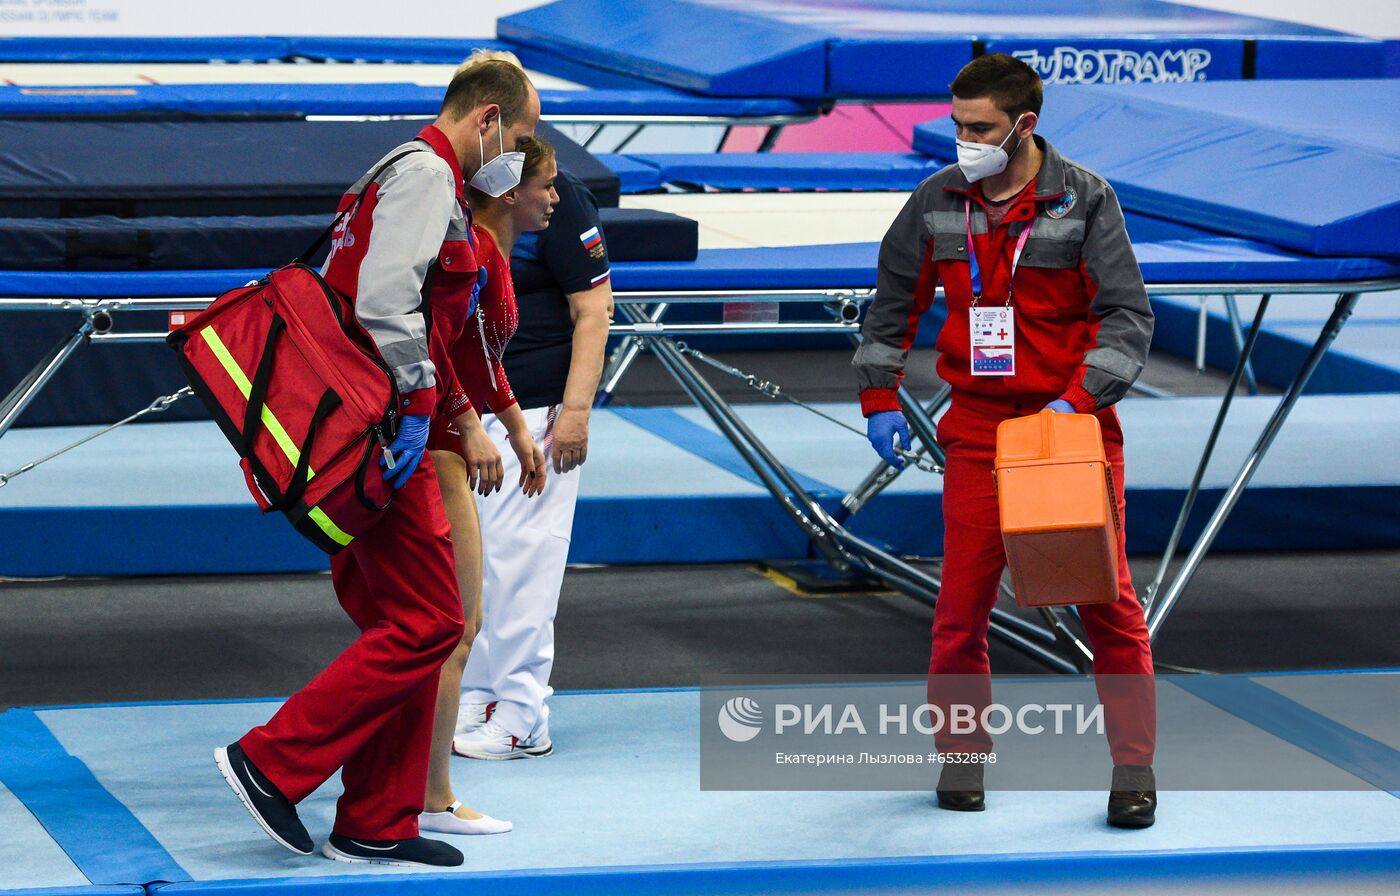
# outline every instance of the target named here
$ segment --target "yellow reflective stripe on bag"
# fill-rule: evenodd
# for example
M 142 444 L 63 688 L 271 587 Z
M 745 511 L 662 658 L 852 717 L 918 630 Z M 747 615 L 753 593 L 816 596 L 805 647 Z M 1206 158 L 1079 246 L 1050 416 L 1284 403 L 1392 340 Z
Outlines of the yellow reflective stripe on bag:
M 200 330 L 200 335 L 246 399 L 251 393 L 251 382 L 211 325 Z M 293 467 L 297 465 L 300 459 L 299 449 L 268 406 L 263 405 L 260 416 L 262 421 Z M 308 513 L 309 518 L 329 537 L 338 544 L 349 545 L 354 537 L 344 532 L 318 507 L 311 507 Z M 307 474 L 308 481 L 316 474 L 308 465 Z

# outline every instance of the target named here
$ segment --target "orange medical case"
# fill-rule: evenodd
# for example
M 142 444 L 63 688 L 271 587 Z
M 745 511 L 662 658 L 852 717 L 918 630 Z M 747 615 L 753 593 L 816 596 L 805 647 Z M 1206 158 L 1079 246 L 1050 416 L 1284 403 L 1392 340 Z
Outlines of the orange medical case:
M 1001 527 L 1018 606 L 1031 607 L 1112 602 L 1117 599 L 1117 553 L 1118 523 L 1109 465 L 1105 456 L 1099 422 L 1093 415 L 1059 413 L 1046 409 L 1035 415 L 1005 420 L 998 427 L 995 472 Z

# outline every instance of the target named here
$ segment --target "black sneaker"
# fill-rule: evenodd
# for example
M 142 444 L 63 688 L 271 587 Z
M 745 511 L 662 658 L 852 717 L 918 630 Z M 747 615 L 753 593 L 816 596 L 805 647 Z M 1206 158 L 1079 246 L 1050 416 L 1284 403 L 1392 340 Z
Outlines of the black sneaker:
M 401 840 L 368 840 L 348 837 L 332 833 L 320 851 L 328 858 L 341 862 L 426 867 L 455 867 L 463 864 L 464 856 L 460 851 L 448 844 L 419 837 Z
M 1154 825 L 1157 801 L 1155 777 L 1151 766 L 1124 766 L 1114 766 L 1108 804 L 1107 819 L 1109 825 L 1122 828 L 1145 828 Z
M 985 810 L 984 767 L 982 763 L 961 763 L 947 762 L 942 767 L 936 792 L 938 806 L 943 809 L 964 812 L 979 812 Z
M 255 820 L 271 838 L 289 850 L 302 855 L 311 855 L 314 848 L 314 842 L 298 817 L 294 806 L 267 777 L 262 774 L 245 755 L 239 744 L 235 742 L 227 747 L 214 749 L 214 758 L 224 778 Z

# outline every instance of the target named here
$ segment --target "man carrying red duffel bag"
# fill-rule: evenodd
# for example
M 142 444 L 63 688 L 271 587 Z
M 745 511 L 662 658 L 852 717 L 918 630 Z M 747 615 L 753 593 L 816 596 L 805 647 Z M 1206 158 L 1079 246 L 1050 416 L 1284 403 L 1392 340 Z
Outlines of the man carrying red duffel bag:
M 510 164 L 511 158 L 486 157 L 479 138 L 494 129 L 531 134 L 539 115 L 539 98 L 523 73 L 505 65 L 494 82 L 452 80 L 439 117 L 413 140 L 385 156 L 343 199 L 323 280 L 352 304 L 357 321 L 372 340 L 397 389 L 397 429 L 388 445 L 378 449 L 384 478 L 397 492 L 380 517 L 330 558 L 336 596 L 363 633 L 342 655 L 281 707 L 271 720 L 214 754 L 222 774 L 261 827 L 277 842 L 299 854 L 310 854 L 314 845 L 294 807 L 341 768 L 344 791 L 324 854 L 339 861 L 424 866 L 460 866 L 464 856 L 448 844 L 419 838 L 439 669 L 462 635 L 463 621 L 447 518 L 426 445 L 432 415 L 450 413 L 464 431 L 480 424 L 430 334 L 434 315 L 464 319 L 478 270 L 470 240 L 463 181 L 491 164 Z

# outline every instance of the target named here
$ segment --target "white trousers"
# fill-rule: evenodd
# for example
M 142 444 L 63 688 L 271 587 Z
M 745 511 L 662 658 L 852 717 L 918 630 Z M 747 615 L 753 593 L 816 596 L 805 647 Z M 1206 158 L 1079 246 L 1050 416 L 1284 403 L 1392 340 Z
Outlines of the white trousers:
M 527 499 L 517 485 L 521 465 L 506 440 L 506 429 L 494 414 L 483 417 L 484 428 L 499 448 L 506 472 L 501 490 L 486 497 L 475 495 L 480 515 L 484 559 L 483 590 L 483 624 L 474 641 L 463 678 L 463 702 L 498 703 L 492 717 L 517 738 L 528 741 L 548 723 L 546 700 L 553 692 L 548 683 L 554 659 L 554 621 L 567 560 L 581 470 L 558 475 L 551 465 L 543 494 Z M 532 436 L 542 447 L 549 421 L 549 407 L 523 411 Z

